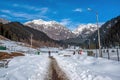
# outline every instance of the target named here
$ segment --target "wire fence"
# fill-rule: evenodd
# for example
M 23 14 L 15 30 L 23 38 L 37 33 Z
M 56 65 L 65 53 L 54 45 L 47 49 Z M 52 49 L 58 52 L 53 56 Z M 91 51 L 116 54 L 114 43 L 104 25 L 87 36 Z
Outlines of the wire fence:
M 101 49 L 102 58 L 106 58 L 110 60 L 113 60 L 120 61 L 120 49 L 116 48 L 112 49 Z M 87 52 L 89 56 L 99 57 L 100 53 L 99 55 L 99 50 L 97 49 L 87 49 Z

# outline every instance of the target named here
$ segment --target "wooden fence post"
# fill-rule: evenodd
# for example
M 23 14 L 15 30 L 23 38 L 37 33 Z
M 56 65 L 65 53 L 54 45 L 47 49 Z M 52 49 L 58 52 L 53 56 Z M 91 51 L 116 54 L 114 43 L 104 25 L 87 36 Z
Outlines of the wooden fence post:
M 118 62 L 119 60 L 119 52 L 117 47 L 117 52 Z

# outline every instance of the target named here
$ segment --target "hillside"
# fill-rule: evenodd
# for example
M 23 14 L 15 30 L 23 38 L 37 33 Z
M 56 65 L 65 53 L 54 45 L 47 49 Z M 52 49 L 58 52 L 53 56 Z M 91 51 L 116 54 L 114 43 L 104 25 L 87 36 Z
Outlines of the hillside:
M 41 31 L 45 33 L 51 38 L 55 40 L 62 40 L 71 38 L 75 37 L 75 34 L 67 28 L 59 23 L 55 21 L 45 21 L 41 19 L 36 20 L 30 21 L 29 21 L 24 24 L 34 29 Z
M 8 39 L 1 35 L 0 36 L 0 40 L 8 40 Z
M 62 40 L 63 43 L 73 45 L 79 45 L 79 46 L 83 44 L 85 40 L 97 30 L 97 28 L 96 24 L 92 24 L 91 23 L 87 24 L 82 24 L 77 27 L 77 28 L 72 32 L 78 36 L 74 38 L 65 39 L 67 40 Z
M 2 18 L 0 18 L 0 23 L 6 24 L 10 22 L 11 21 L 6 20 Z
M 75 34 L 82 37 L 86 37 L 90 35 L 96 31 L 97 29 L 97 28 L 96 24 L 89 23 L 87 24 L 81 24 L 72 32 Z
M 46 46 L 58 46 L 57 42 L 55 40 L 51 39 L 45 34 L 42 32 L 29 27 L 25 26 L 18 22 L 10 22 L 12 23 L 4 24 L 0 23 L 0 35 L 2 35 L 11 40 L 23 42 L 30 44 L 31 34 L 33 35 L 33 41 L 32 39 L 33 46 L 37 47 Z
M 120 21 L 118 22 L 114 25 L 107 31 L 109 32 L 105 34 L 103 41 L 105 43 L 101 43 L 103 44 L 103 46 L 107 47 L 108 46 L 110 47 L 114 46 L 112 47 L 119 46 L 120 46 Z
M 101 42 L 101 46 L 104 47 L 114 47 L 119 45 L 120 43 L 120 16 L 116 16 L 118 17 L 112 19 L 108 21 L 100 27 L 100 37 L 101 39 L 100 38 Z M 94 46 L 98 47 L 97 44 L 98 44 L 97 31 L 87 39 L 90 39 L 91 46 L 93 46 L 96 47 Z M 83 43 L 85 44 L 88 42 Z

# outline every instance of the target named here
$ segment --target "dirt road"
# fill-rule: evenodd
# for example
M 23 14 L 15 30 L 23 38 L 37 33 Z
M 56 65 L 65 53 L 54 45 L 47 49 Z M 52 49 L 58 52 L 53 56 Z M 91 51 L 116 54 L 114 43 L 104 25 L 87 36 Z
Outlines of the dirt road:
M 50 63 L 49 69 L 48 78 L 44 79 L 47 80 L 69 80 L 64 72 L 61 70 L 56 61 L 55 58 L 51 57 L 50 58 L 51 62 Z

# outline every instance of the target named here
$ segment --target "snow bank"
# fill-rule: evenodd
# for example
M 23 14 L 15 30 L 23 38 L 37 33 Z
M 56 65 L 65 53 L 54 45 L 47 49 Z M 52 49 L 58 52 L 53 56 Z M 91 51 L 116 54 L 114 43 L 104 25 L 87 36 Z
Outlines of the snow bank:
M 120 72 L 120 63 L 118 62 L 105 59 L 100 58 L 88 57 L 85 55 L 79 56 L 81 55 L 74 55 L 70 57 L 66 57 L 57 55 L 54 55 L 59 65 L 67 75 L 70 79 L 71 80 L 119 80 L 120 78 L 120 74 L 119 76 Z
M 39 55 L 35 56 L 35 55 L 33 56 L 27 56 L 21 57 L 17 57 L 11 60 L 8 66 L 8 68 L 6 68 L 0 69 L 0 80 L 44 80 L 46 75 L 47 75 L 47 73 L 49 62 L 48 57 L 45 55 L 41 55 L 37 56 Z
M 30 52 L 35 53 L 36 51 L 37 50 L 29 47 L 26 47 L 24 43 L 20 42 L 11 41 L 9 40 L 10 41 L 0 40 L 1 45 L 6 47 L 8 49 L 4 51 L 6 51 L 10 53 L 11 52 L 15 52 L 15 51 L 19 52 L 23 52 L 31 54 L 30 53 Z M 3 50 L 2 49 L 2 51 L 3 51 Z

